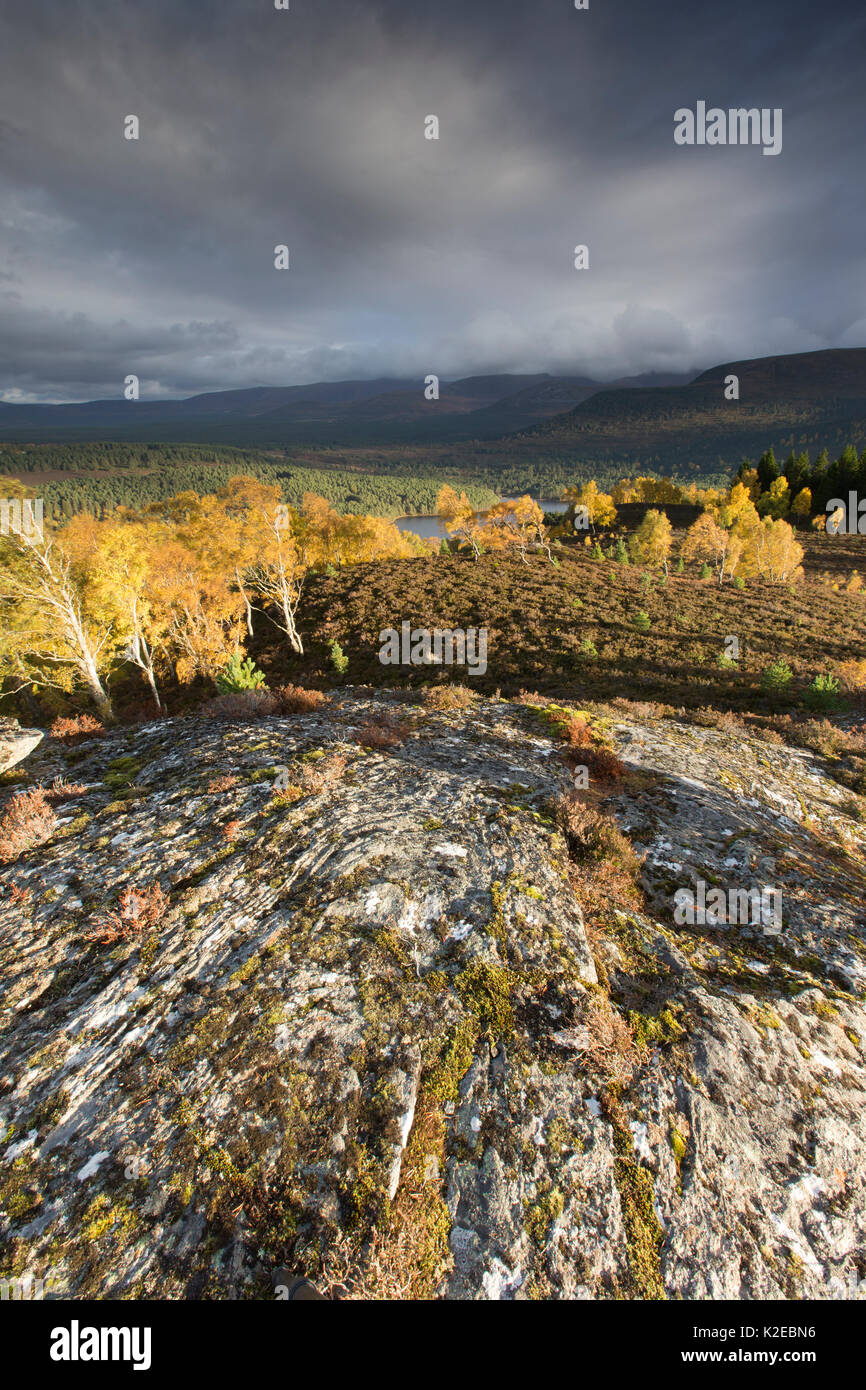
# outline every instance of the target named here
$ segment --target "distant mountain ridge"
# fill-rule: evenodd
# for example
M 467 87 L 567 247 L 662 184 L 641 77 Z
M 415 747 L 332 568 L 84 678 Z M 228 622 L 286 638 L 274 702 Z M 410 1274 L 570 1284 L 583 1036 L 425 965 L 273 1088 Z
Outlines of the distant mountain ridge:
M 520 435 L 522 446 L 530 451 L 567 451 L 577 459 L 636 460 L 671 471 L 725 462 L 729 464 L 768 448 L 837 447 L 847 441 L 866 440 L 866 349 L 837 349 L 729 362 L 710 368 L 685 384 L 654 387 L 605 387 L 578 403 L 572 410 L 538 423 Z M 724 382 L 734 375 L 738 381 L 738 399 L 726 399 Z
M 640 385 L 651 378 L 635 377 L 607 384 L 585 376 L 559 377 L 548 374 L 503 374 L 499 373 L 441 381 L 438 401 L 426 399 L 423 379 L 380 378 L 273 387 L 240 388 L 199 394 L 181 399 L 127 401 L 123 398 L 48 405 L 0 402 L 0 433 L 6 434 L 9 427 L 74 426 L 138 422 L 145 424 L 179 420 L 252 420 L 299 423 L 308 420 L 398 420 L 495 410 L 529 420 L 569 409 L 595 392 L 626 384 Z M 692 374 L 665 377 L 660 384 L 688 381 Z
M 27 443 L 114 440 L 216 443 L 269 450 L 379 450 L 380 462 L 404 449 L 430 457 L 440 449 L 456 467 L 482 465 L 488 470 L 507 457 L 512 465 L 546 458 L 571 467 L 643 468 L 688 474 L 729 468 L 767 448 L 838 448 L 849 442 L 866 441 L 866 348 L 849 347 L 726 362 L 697 373 L 649 373 L 604 383 L 582 375 L 494 373 L 440 381 L 439 400 L 427 400 L 422 379 L 388 377 L 202 393 L 182 400 L 132 402 L 121 399 L 54 405 L 0 404 L 0 441 Z M 725 399 L 725 379 L 733 375 L 739 380 L 739 399 Z

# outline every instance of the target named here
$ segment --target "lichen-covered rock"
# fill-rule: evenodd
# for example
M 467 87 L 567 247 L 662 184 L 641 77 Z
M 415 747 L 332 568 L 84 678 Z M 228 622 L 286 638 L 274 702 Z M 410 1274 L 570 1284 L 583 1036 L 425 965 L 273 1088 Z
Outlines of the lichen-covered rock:
M 3 717 L 0 721 L 0 775 L 25 759 L 40 743 L 44 737 L 43 731 L 31 728 L 21 728 L 16 720 Z
M 632 774 L 613 788 L 616 816 L 643 853 L 647 913 L 609 908 L 584 921 L 553 805 L 568 776 L 548 731 L 526 708 L 488 699 L 454 715 L 405 705 L 406 741 L 382 752 L 359 747 L 355 731 L 393 702 L 369 692 L 340 691 L 317 713 L 228 723 L 193 717 L 115 732 L 70 751 L 45 743 L 28 766 L 43 782 L 62 774 L 86 790 L 61 804 L 53 840 L 7 867 L 0 885 L 0 1232 L 8 1252 L 0 1274 L 50 1277 L 63 1297 L 271 1297 L 271 1272 L 282 1265 L 354 1297 L 860 1297 L 866 1209 L 864 1184 L 863 827 L 844 807 L 852 800 L 812 758 L 670 721 L 624 719 L 606 729 Z M 783 932 L 675 925 L 671 888 L 753 871 L 783 884 L 786 904 Z

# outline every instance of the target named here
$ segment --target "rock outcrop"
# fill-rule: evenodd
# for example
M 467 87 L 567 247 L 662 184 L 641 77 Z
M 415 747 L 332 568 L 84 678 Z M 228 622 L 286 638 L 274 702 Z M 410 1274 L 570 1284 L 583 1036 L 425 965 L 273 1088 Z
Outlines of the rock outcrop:
M 42 741 L 44 734 L 41 730 L 29 728 L 21 728 L 16 720 L 3 717 L 0 721 L 0 774 L 7 771 L 27 757 Z
M 642 858 L 646 907 L 582 913 L 555 801 L 569 782 L 556 742 L 529 709 L 491 699 L 448 715 L 404 705 L 405 741 L 380 752 L 358 746 L 356 729 L 393 702 L 375 694 L 343 690 L 314 714 L 224 722 L 197 716 L 114 732 L 69 751 L 48 740 L 26 769 L 45 783 L 62 774 L 85 789 L 59 805 L 54 837 L 0 874 L 0 1232 L 8 1252 L 0 1274 L 50 1277 L 58 1297 L 268 1297 L 277 1265 L 357 1296 L 754 1299 L 862 1297 L 866 1244 L 864 1002 L 866 958 L 862 804 L 808 754 L 670 720 L 613 718 L 604 730 L 630 771 L 607 802 Z M 697 882 L 780 885 L 784 901 L 782 931 L 768 936 L 760 926 L 676 925 L 672 893 Z

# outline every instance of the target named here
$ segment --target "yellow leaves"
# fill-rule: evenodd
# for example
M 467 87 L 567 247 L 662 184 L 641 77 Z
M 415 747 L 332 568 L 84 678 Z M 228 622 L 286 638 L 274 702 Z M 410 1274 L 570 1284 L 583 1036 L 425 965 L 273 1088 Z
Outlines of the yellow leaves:
M 638 485 L 642 479 L 634 480 L 626 478 L 618 481 L 612 490 L 611 497 L 616 506 L 627 505 L 640 500 Z M 576 493 L 576 489 L 570 489 L 566 492 Z M 564 493 L 563 500 L 571 500 Z
M 590 525 L 610 526 L 616 519 L 617 514 L 613 498 L 610 494 L 599 492 L 597 484 L 592 480 L 579 488 L 573 487 L 565 489 L 562 499 L 572 504 L 570 510 L 573 516 L 579 508 L 584 509 L 586 517 Z
M 689 529 L 683 543 L 683 560 L 704 560 L 715 565 L 720 579 L 738 569 L 747 577 L 756 577 L 774 584 L 787 584 L 802 577 L 803 548 L 797 541 L 791 526 L 785 521 L 768 516 L 753 523 L 748 509 L 754 510 L 750 502 L 741 511 L 737 525 L 730 531 L 723 531 L 707 511 Z
M 682 552 L 684 559 L 704 560 L 714 564 L 721 580 L 726 572 L 731 576 L 738 567 L 744 576 L 761 578 L 774 583 L 788 583 L 801 577 L 804 551 L 797 541 L 792 527 L 776 513 L 788 510 L 789 492 L 787 480 L 778 477 L 762 500 L 765 515 L 761 517 L 753 502 L 749 487 L 743 482 L 737 483 L 728 494 L 714 501 L 687 533 Z
M 485 524 L 479 528 L 479 537 L 486 549 L 503 549 L 516 544 L 524 558 L 528 545 L 544 541 L 544 515 L 540 506 L 527 494 L 517 499 L 501 501 L 488 511 Z
M 672 542 L 672 526 L 666 514 L 655 509 L 650 509 L 630 539 L 629 546 L 632 558 L 636 563 L 651 566 L 666 565 Z
M 470 544 L 477 558 L 482 544 L 482 529 L 478 522 L 475 509 L 464 491 L 459 496 L 450 485 L 443 485 L 437 496 L 437 513 L 445 525 L 449 536 Z
M 760 517 L 769 516 L 775 519 L 783 517 L 789 509 L 790 503 L 789 483 L 783 475 L 773 480 L 768 491 L 759 498 L 757 507 Z
M 866 690 L 866 659 L 851 659 L 840 663 L 836 668 L 835 673 L 847 692 L 858 694 Z
M 729 496 L 728 490 L 717 488 L 701 488 L 695 483 L 691 483 L 682 488 L 682 501 L 692 505 L 699 505 L 712 512 L 718 505 L 726 501 Z
M 760 524 L 749 532 L 744 541 L 742 568 L 747 576 L 754 575 L 773 583 L 787 583 L 800 579 L 803 573 L 801 564 L 804 554 L 803 548 L 797 541 L 793 529 L 787 521 L 766 516 Z
M 728 494 L 720 493 L 716 490 L 706 490 L 716 492 L 716 497 L 707 501 L 707 510 L 721 527 L 728 530 L 735 528 L 742 539 L 753 528 L 760 524 L 760 517 L 754 505 L 750 491 L 746 485 L 741 482 L 735 484 Z
M 80 513 L 69 520 L 57 537 L 59 546 L 74 568 L 86 566 L 98 546 L 101 523 L 88 513 Z
M 730 518 L 730 525 L 739 527 L 743 530 L 748 530 L 758 525 L 759 517 L 753 501 L 751 492 L 747 485 L 741 482 L 734 485 L 731 491 L 728 507 Z
M 611 495 L 613 501 L 617 506 L 637 502 L 644 502 L 664 504 L 677 504 L 683 501 L 683 490 L 669 478 L 658 479 L 647 476 L 639 476 L 635 480 L 623 479 L 615 485 Z
M 727 552 L 728 538 L 725 532 L 717 523 L 709 511 L 705 511 L 689 529 L 684 540 L 682 548 L 682 556 L 685 561 L 696 560 L 715 563 Z
M 147 586 L 149 621 L 147 635 L 149 641 L 163 641 L 170 650 L 179 680 L 190 680 L 198 673 L 212 678 L 241 639 L 243 596 L 230 585 L 232 575 L 215 566 L 213 552 L 204 557 L 190 544 L 185 544 L 177 534 L 168 536 L 154 546 L 148 567 Z
M 524 559 L 528 546 L 536 544 L 546 545 L 543 510 L 527 493 L 516 499 L 504 499 L 494 505 L 483 518 L 478 516 L 473 505 L 463 491 L 459 497 L 451 486 L 445 485 L 438 492 L 437 503 L 438 516 L 444 521 L 449 536 L 470 545 L 477 557 L 482 550 L 500 551 L 516 545 Z
M 753 502 L 757 501 L 761 491 L 761 485 L 757 468 L 752 467 L 744 470 L 741 476 L 741 481 L 743 485 L 748 491 L 750 498 Z
M 464 524 L 475 517 L 475 509 L 463 490 L 459 496 L 451 486 L 446 484 L 441 487 L 437 495 L 437 513 L 444 522 L 449 523 Z
M 228 516 L 242 516 L 248 512 L 273 513 L 282 501 L 281 488 L 276 484 L 268 484 L 246 475 L 232 477 L 216 495 L 216 500 Z
M 425 548 L 415 537 L 403 532 L 391 521 L 385 518 L 369 516 L 349 516 L 341 517 L 334 513 L 336 519 L 335 540 L 343 563 L 363 562 L 389 558 L 409 558 L 424 552 Z

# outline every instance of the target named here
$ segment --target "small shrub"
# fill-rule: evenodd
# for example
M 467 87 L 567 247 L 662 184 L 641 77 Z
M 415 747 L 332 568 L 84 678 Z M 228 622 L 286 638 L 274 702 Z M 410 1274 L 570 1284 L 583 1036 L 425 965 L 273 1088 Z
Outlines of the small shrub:
M 230 842 L 236 839 L 241 828 L 241 823 L 240 819 L 234 818 L 226 822 L 222 829 L 222 834 L 225 839 Z
M 714 728 L 718 730 L 743 735 L 744 727 L 740 719 L 732 711 L 720 711 L 710 707 L 702 707 L 694 712 L 692 716 L 693 722 L 702 727 Z
M 104 726 L 98 719 L 87 713 L 74 716 L 57 716 L 50 727 L 50 736 L 70 745 L 92 738 L 104 735 L 106 731 Z
M 22 887 L 14 883 L 9 883 L 0 881 L 0 894 L 4 895 L 7 901 L 12 905 L 18 905 L 23 909 L 31 902 L 32 894 L 30 887 Z
M 117 908 L 95 923 L 87 938 L 108 945 L 117 941 L 139 937 L 152 930 L 162 919 L 168 906 L 168 899 L 159 884 L 155 883 L 144 888 L 128 887 L 121 892 Z
M 702 580 L 712 577 L 712 569 L 705 561 L 701 566 L 699 573 L 699 578 Z
M 589 995 L 583 1017 L 586 1030 L 586 1044 L 582 1050 L 581 1060 L 588 1068 L 601 1074 L 607 1082 L 623 1084 L 629 1080 L 634 1071 L 637 1059 L 637 1052 L 631 1030 L 605 993 Z
M 235 652 L 216 678 L 216 685 L 221 694 L 229 694 L 259 690 L 265 685 L 265 675 L 255 665 L 252 659 L 248 657 L 242 660 L 240 654 Z
M 53 779 L 51 786 L 45 794 L 52 799 L 63 801 L 85 794 L 88 789 L 86 784 L 80 783 L 68 783 L 61 775 Z
M 232 774 L 225 774 L 212 779 L 208 784 L 206 790 L 211 793 L 224 793 L 234 788 L 237 784 L 237 777 Z
M 279 713 L 287 715 L 309 713 L 313 712 L 328 704 L 328 697 L 321 691 L 308 689 L 290 683 L 278 688 L 274 693 L 277 700 Z
M 584 802 L 576 792 L 562 796 L 557 803 L 557 819 L 564 835 L 574 864 L 570 877 L 573 889 L 588 922 L 596 915 L 607 915 L 614 903 L 628 909 L 642 908 L 642 895 L 639 888 L 640 865 L 629 841 L 621 832 L 613 819 Z
M 649 615 L 643 610 L 639 610 L 632 621 L 634 626 L 638 631 L 645 632 L 650 631 L 652 625 Z
M 852 694 L 859 694 L 866 691 L 866 659 L 851 659 L 843 662 L 837 667 L 837 674 L 844 690 Z
M 369 716 L 357 731 L 356 740 L 361 746 L 373 749 L 384 750 L 398 746 L 403 743 L 409 732 L 407 727 L 391 716 L 382 715 L 378 716 Z
M 477 693 L 467 686 L 460 684 L 447 684 L 426 689 L 423 694 L 423 703 L 429 709 L 442 712 L 463 710 L 471 706 L 477 699 Z
M 309 794 L 318 794 L 332 786 L 340 780 L 348 761 L 345 755 L 334 753 L 314 763 L 302 764 L 298 770 L 298 782 L 302 791 Z
M 761 690 L 766 694 L 774 698 L 784 697 L 789 691 L 793 677 L 793 672 L 786 661 L 780 659 L 763 670 L 761 674 Z
M 597 660 L 599 655 L 597 649 L 594 644 L 590 639 L 586 638 L 582 640 L 579 651 L 579 655 L 584 659 L 589 660 Z
M 572 748 L 588 748 L 592 741 L 592 734 L 589 726 L 585 720 L 577 715 L 569 713 L 558 725 L 558 732 L 561 738 Z
M 618 828 L 615 821 L 581 800 L 576 794 L 568 793 L 562 799 L 560 813 L 569 847 L 577 859 L 607 860 L 618 863 L 630 871 L 638 869 L 637 861 L 630 843 Z
M 618 563 L 625 565 L 630 565 L 630 560 L 627 548 L 623 540 L 621 538 L 617 540 L 613 558 Z
M 47 799 L 46 791 L 42 787 L 15 794 L 7 804 L 0 815 L 0 861 L 7 862 L 14 860 L 23 852 L 41 845 L 50 838 L 55 826 L 55 814 Z
M 609 781 L 618 780 L 627 775 L 628 769 L 618 756 L 609 748 L 589 748 L 582 753 L 582 761 L 587 767 L 591 778 L 601 781 Z
M 208 717 L 228 720 L 235 719 L 239 720 L 264 717 L 276 713 L 278 706 L 277 698 L 270 692 L 256 689 L 252 689 L 223 695 L 214 698 L 205 705 L 202 712 Z
M 798 730 L 799 740 L 805 747 L 809 748 L 827 758 L 835 759 L 845 752 L 846 737 L 844 732 L 827 720 L 813 720 L 808 721 L 805 725 L 800 725 Z
M 546 702 L 538 712 L 543 721 L 551 726 L 557 737 L 572 747 L 577 748 L 588 747 L 592 741 L 592 734 L 589 726 L 584 717 L 572 710 Z
M 643 719 L 658 718 L 669 718 L 674 716 L 675 711 L 671 706 L 654 701 L 632 700 L 622 697 L 616 697 L 611 703 L 612 708 L 623 712 L 629 717 L 635 717 Z
M 339 643 L 335 639 L 330 646 L 330 661 L 338 676 L 342 676 L 348 668 L 349 662 L 348 658 L 344 653 Z
M 839 695 L 839 680 L 831 674 L 817 674 L 804 692 L 803 701 L 807 708 L 814 711 L 826 711 L 838 708 L 841 702 Z

